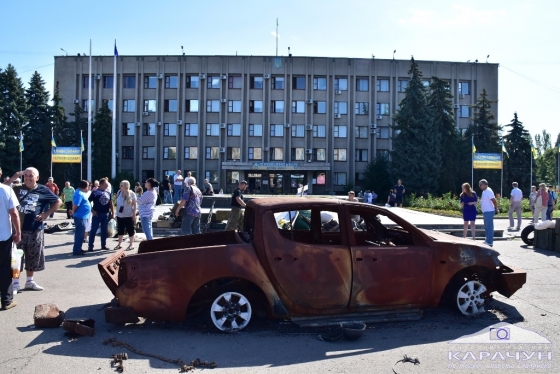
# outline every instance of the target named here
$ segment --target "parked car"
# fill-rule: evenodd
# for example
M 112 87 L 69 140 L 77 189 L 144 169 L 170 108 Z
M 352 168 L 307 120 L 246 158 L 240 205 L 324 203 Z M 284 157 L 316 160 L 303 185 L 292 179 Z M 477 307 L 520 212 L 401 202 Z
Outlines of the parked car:
M 122 250 L 98 264 L 102 277 L 118 301 L 119 307 L 129 314 L 157 320 L 180 321 L 198 310 L 204 310 L 217 329 L 224 331 L 241 330 L 249 324 L 256 308 L 265 310 L 270 318 L 287 318 L 355 315 L 368 312 L 430 308 L 436 307 L 444 300 L 450 301 L 464 315 L 471 316 L 483 312 L 485 299 L 493 290 L 509 298 L 526 282 L 526 272 L 501 264 L 498 252 L 481 243 L 415 227 L 389 210 L 368 204 L 332 199 L 298 197 L 294 198 L 262 198 L 249 201 L 245 210 L 244 232 L 229 231 L 165 238 L 141 242 L 138 254 L 128 255 Z

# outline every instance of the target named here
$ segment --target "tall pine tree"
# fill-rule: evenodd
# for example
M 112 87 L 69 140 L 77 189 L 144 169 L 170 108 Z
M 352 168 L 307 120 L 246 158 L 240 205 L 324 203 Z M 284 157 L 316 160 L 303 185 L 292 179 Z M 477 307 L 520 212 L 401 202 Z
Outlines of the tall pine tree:
M 405 92 L 405 98 L 401 101 L 399 110 L 394 117 L 396 124 L 394 128 L 397 134 L 393 141 L 393 150 L 391 154 L 394 179 L 402 179 L 404 184 L 407 188 L 407 192 L 426 193 L 436 193 L 439 188 L 439 172 L 441 164 L 440 138 L 432 120 L 427 100 L 427 89 L 422 82 L 422 75 L 414 58 L 412 58 L 409 73 L 411 78 Z
M 107 102 L 103 102 L 101 107 L 95 116 L 92 134 L 92 172 L 92 176 L 96 179 L 106 177 L 111 175 L 112 147 L 111 148 L 112 130 L 112 115 Z
M 504 165 L 506 178 L 505 189 L 513 182 L 518 182 L 520 188 L 526 196 L 530 193 L 532 182 L 530 181 L 532 156 L 531 147 L 531 138 L 529 132 L 524 128 L 523 124 L 519 120 L 516 111 L 511 123 L 505 126 L 510 129 L 508 134 L 504 136 L 504 143 L 509 155 L 504 161 Z
M 20 169 L 19 137 L 26 120 L 25 114 L 27 106 L 24 94 L 25 94 L 24 88 L 21 80 L 18 76 L 15 68 L 10 63 L 5 70 L 0 70 L 0 166 L 2 167 L 4 176 L 10 176 Z M 27 138 L 24 141 L 27 146 L 31 144 Z M 24 154 L 28 151 L 26 146 Z M 27 167 L 24 162 L 23 168 Z
M 363 184 L 364 189 L 368 189 L 373 191 L 380 197 L 379 201 L 382 201 L 382 199 L 394 185 L 391 180 L 390 169 L 390 164 L 386 155 L 379 155 L 367 164 L 364 174 Z
M 450 85 L 448 81 L 433 76 L 428 100 L 428 104 L 431 114 L 434 126 L 439 135 L 441 147 L 441 160 L 442 164 L 439 176 L 439 192 L 443 194 L 452 191 L 457 192 L 460 187 L 460 182 L 457 171 L 459 132 L 458 132 L 453 112 L 453 96 L 450 90 Z
M 26 146 L 24 154 L 24 164 L 28 166 L 33 166 L 39 170 L 40 178 L 40 183 L 45 183 L 51 174 L 50 168 L 51 166 L 51 134 L 52 122 L 51 109 L 49 103 L 49 93 L 45 88 L 45 83 L 38 72 L 34 72 L 30 80 L 29 86 L 26 91 L 25 95 L 28 105 L 26 115 L 28 123 L 24 130 L 24 136 L 26 140 Z

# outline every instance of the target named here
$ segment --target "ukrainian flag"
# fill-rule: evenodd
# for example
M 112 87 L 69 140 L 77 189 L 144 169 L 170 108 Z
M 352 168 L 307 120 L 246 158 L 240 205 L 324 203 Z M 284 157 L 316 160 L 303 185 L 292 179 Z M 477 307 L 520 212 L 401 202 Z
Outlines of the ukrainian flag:
M 537 150 L 535 146 L 534 145 L 533 141 L 531 139 L 531 149 L 533 156 L 534 160 L 535 159 L 537 158 Z
M 509 158 L 509 154 L 506 148 L 503 139 L 502 141 L 502 152 L 505 153 L 508 158 Z
M 23 138 L 20 138 L 19 145 L 19 151 L 21 154 L 24 150 L 24 147 Z
M 52 136 L 51 139 L 51 146 L 55 148 L 57 147 L 54 139 L 54 136 Z
M 474 144 L 474 141 L 472 141 L 472 153 L 475 154 L 476 152 L 476 148 Z
M 83 142 L 83 137 L 81 137 L 81 151 L 83 152 L 85 151 L 84 140 Z

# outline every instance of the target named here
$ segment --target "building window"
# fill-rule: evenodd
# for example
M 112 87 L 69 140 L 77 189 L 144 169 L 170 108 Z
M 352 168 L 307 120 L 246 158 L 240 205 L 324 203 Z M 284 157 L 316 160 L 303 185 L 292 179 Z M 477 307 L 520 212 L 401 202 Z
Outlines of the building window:
M 337 114 L 347 114 L 347 102 L 337 101 L 335 101 L 334 106 L 334 113 Z
M 145 146 L 142 151 L 143 159 L 154 159 L 155 157 L 155 147 L 151 146 Z
M 254 113 L 262 113 L 263 109 L 263 101 L 261 100 L 251 100 L 249 103 L 249 112 Z
M 325 138 L 326 136 L 326 126 L 324 125 L 313 125 L 313 137 L 316 138 Z
M 123 100 L 123 112 L 135 112 L 135 100 Z
M 154 136 L 156 131 L 156 124 L 154 123 L 144 123 L 143 126 L 143 136 Z
M 355 149 L 355 161 L 359 161 L 366 162 L 368 161 L 368 150 L 366 149 Z
M 356 90 L 359 91 L 369 91 L 369 79 L 365 78 L 357 78 L 356 81 Z
M 206 135 L 209 136 L 219 136 L 220 129 L 220 125 L 218 124 L 206 124 Z
M 227 135 L 230 136 L 241 136 L 241 125 L 239 124 L 228 124 L 227 127 Z
M 199 88 L 199 76 L 186 76 L 186 88 Z
M 210 89 L 219 89 L 220 87 L 220 82 L 221 80 L 219 76 L 208 76 L 207 79 L 207 88 Z
M 367 102 L 356 102 L 355 105 L 355 114 L 358 115 L 368 115 L 369 113 L 369 103 Z
M 128 89 L 135 89 L 136 87 L 136 76 L 132 75 L 124 75 L 123 78 L 123 88 Z
M 219 112 L 220 110 L 220 100 L 207 100 L 207 112 Z
M 228 147 L 227 150 L 227 160 L 240 160 L 241 158 L 241 148 L 237 147 Z
M 284 135 L 284 127 L 283 125 L 275 124 L 271 124 L 270 127 L 270 136 L 273 137 L 283 137 Z
M 199 102 L 200 101 L 192 99 L 194 100 L 186 100 L 185 103 L 186 112 L 198 112 L 199 110 Z
M 346 138 L 347 136 L 347 126 L 345 125 L 338 125 L 334 126 L 334 137 L 337 138 Z
M 390 134 L 390 129 L 387 127 L 382 127 L 378 130 L 379 132 L 379 138 L 386 139 L 388 139 Z
M 235 184 L 239 183 L 239 177 L 240 179 L 239 172 L 240 171 L 227 171 L 226 174 L 226 183 L 231 184 Z
M 176 159 L 176 147 L 164 147 L 163 150 L 163 159 Z
M 147 89 L 155 89 L 157 86 L 157 77 L 155 76 L 144 76 L 144 88 Z
M 142 176 L 141 180 L 144 181 L 149 178 L 154 178 L 155 174 L 154 175 L 154 170 L 142 170 Z
M 165 88 L 171 88 L 175 89 L 178 88 L 178 76 L 166 76 L 165 79 Z
M 177 124 L 171 123 L 164 123 L 164 131 L 163 135 L 166 136 L 176 136 L 177 134 Z
M 279 89 L 284 89 L 285 83 L 284 77 L 273 77 L 272 80 L 272 89 L 276 89 L 281 90 Z
M 219 147 L 206 147 L 206 159 L 219 159 Z
M 107 106 L 112 112 L 113 108 L 113 100 L 111 99 L 103 99 L 102 102 L 102 104 L 107 104 Z
M 122 151 L 121 158 L 124 159 L 133 159 L 134 157 L 134 147 L 132 146 L 124 146 L 122 147 Z
M 282 161 L 284 158 L 284 152 L 283 148 L 271 148 L 270 153 L 271 162 L 272 161 Z
M 185 124 L 185 136 L 192 137 L 197 137 L 199 132 L 198 129 L 198 124 L 194 124 L 190 123 L 189 124 Z
M 458 90 L 460 95 L 468 95 L 470 94 L 469 83 L 470 82 L 459 82 Z
M 347 173 L 345 172 L 335 172 L 333 175 L 333 184 L 339 186 L 343 186 L 347 184 Z
M 346 78 L 335 78 L 334 83 L 334 89 L 337 90 L 346 91 L 348 88 L 348 79 Z
M 167 112 L 177 112 L 177 107 L 178 107 L 176 99 L 169 99 L 164 101 L 164 111 Z
M 133 136 L 135 132 L 134 130 L 135 128 L 135 123 L 123 123 L 122 126 L 122 135 L 125 136 Z
M 155 112 L 157 108 L 157 104 L 156 100 L 144 100 L 144 111 L 147 112 Z
M 262 124 L 249 124 L 249 136 L 252 137 L 262 136 L 263 134 L 263 128 Z
M 313 79 L 313 89 L 316 90 L 326 90 L 327 88 L 327 81 L 326 77 L 317 77 Z
M 262 148 L 258 147 L 249 147 L 248 152 L 248 159 L 251 160 L 262 160 Z
M 187 159 L 197 159 L 198 157 L 198 147 L 185 147 L 184 158 Z
M 304 90 L 305 88 L 305 77 L 293 77 L 292 80 L 292 89 L 297 90 Z
M 228 112 L 233 113 L 231 112 L 240 113 L 241 111 L 241 101 L 233 100 L 229 100 L 228 103 Z
M 216 170 L 209 170 L 205 172 L 205 178 L 208 179 L 209 182 L 213 184 L 218 184 L 219 182 L 219 172 Z
M 103 88 L 106 89 L 112 89 L 113 87 L 114 77 L 112 76 L 103 76 Z
M 376 115 L 387 116 L 389 115 L 389 103 L 377 103 L 376 106 Z
M 347 152 L 346 148 L 335 148 L 334 151 L 334 161 L 347 161 Z
M 409 81 L 410 80 L 398 80 L 397 88 L 398 92 L 405 92 L 405 91 L 408 85 Z
M 355 137 L 358 138 L 364 138 L 364 139 L 368 138 L 368 127 L 364 126 L 360 126 L 355 128 Z
M 305 113 L 305 102 L 303 101 L 292 101 L 292 113 Z
M 378 92 L 389 92 L 389 80 L 387 79 L 377 79 L 376 88 Z
M 82 108 L 84 112 L 88 112 L 88 105 L 90 100 L 86 99 L 84 100 L 82 100 Z M 92 111 L 95 111 L 95 100 L 92 99 L 91 101 L 91 105 Z
M 89 84 L 87 83 L 91 83 L 91 88 L 94 89 L 95 87 L 95 76 L 91 76 L 91 78 L 88 76 L 82 76 L 83 80 L 83 88 L 85 89 L 89 88 Z
M 228 88 L 231 89 L 240 89 L 242 86 L 242 77 L 240 76 L 229 76 L 228 79 Z
M 316 101 L 313 103 L 314 113 L 317 114 L 325 114 L 327 109 L 327 106 L 326 101 Z
M 278 101 L 272 101 L 271 104 L 271 112 L 274 113 L 284 113 L 284 101 L 280 101 L 276 100 Z
M 263 89 L 263 77 L 256 77 L 252 76 L 254 77 L 250 77 L 250 88 L 253 89 Z
M 378 149 L 376 153 L 376 157 L 381 158 L 389 159 L 389 150 L 383 149 Z
M 470 116 L 470 107 L 467 105 L 461 105 L 459 108 L 459 117 L 462 118 L 469 118 Z
M 291 151 L 291 160 L 294 161 L 304 161 L 305 159 L 305 149 L 303 148 L 292 148 Z
M 313 161 L 326 161 L 326 148 L 314 148 L 313 150 L 312 157 Z
M 292 137 L 304 137 L 305 133 L 305 126 L 303 125 L 292 125 L 291 128 L 291 133 Z

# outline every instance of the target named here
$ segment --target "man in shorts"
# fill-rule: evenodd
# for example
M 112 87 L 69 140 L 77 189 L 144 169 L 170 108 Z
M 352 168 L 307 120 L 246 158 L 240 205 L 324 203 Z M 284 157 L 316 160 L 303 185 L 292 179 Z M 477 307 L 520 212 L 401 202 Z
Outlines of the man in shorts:
M 13 187 L 15 193 L 20 205 L 18 209 L 20 216 L 22 237 L 19 247 L 24 251 L 25 267 L 27 277 L 25 288 L 27 290 L 40 291 L 44 289 L 34 281 L 34 272 L 41 271 L 45 269 L 44 242 L 44 221 L 62 205 L 62 201 L 48 188 L 44 185 L 36 183 L 39 179 L 39 173 L 36 168 L 30 167 L 24 171 L 18 172 L 12 178 L 23 175 L 24 181 L 22 186 Z M 18 279 L 14 279 L 13 287 L 16 294 L 20 288 Z M 47 205 L 51 208 L 46 209 Z
M 402 207 L 405 190 L 404 184 L 403 186 L 402 184 L 402 180 L 399 179 L 397 183 L 394 188 L 396 196 L 396 206 L 403 208 Z
M 243 226 L 244 219 L 243 210 L 246 205 L 243 199 L 243 194 L 248 184 L 246 181 L 240 181 L 239 186 L 232 194 L 230 205 L 231 205 L 231 209 L 230 213 L 228 217 L 228 221 L 225 230 L 228 231 L 234 230 L 243 231 Z

